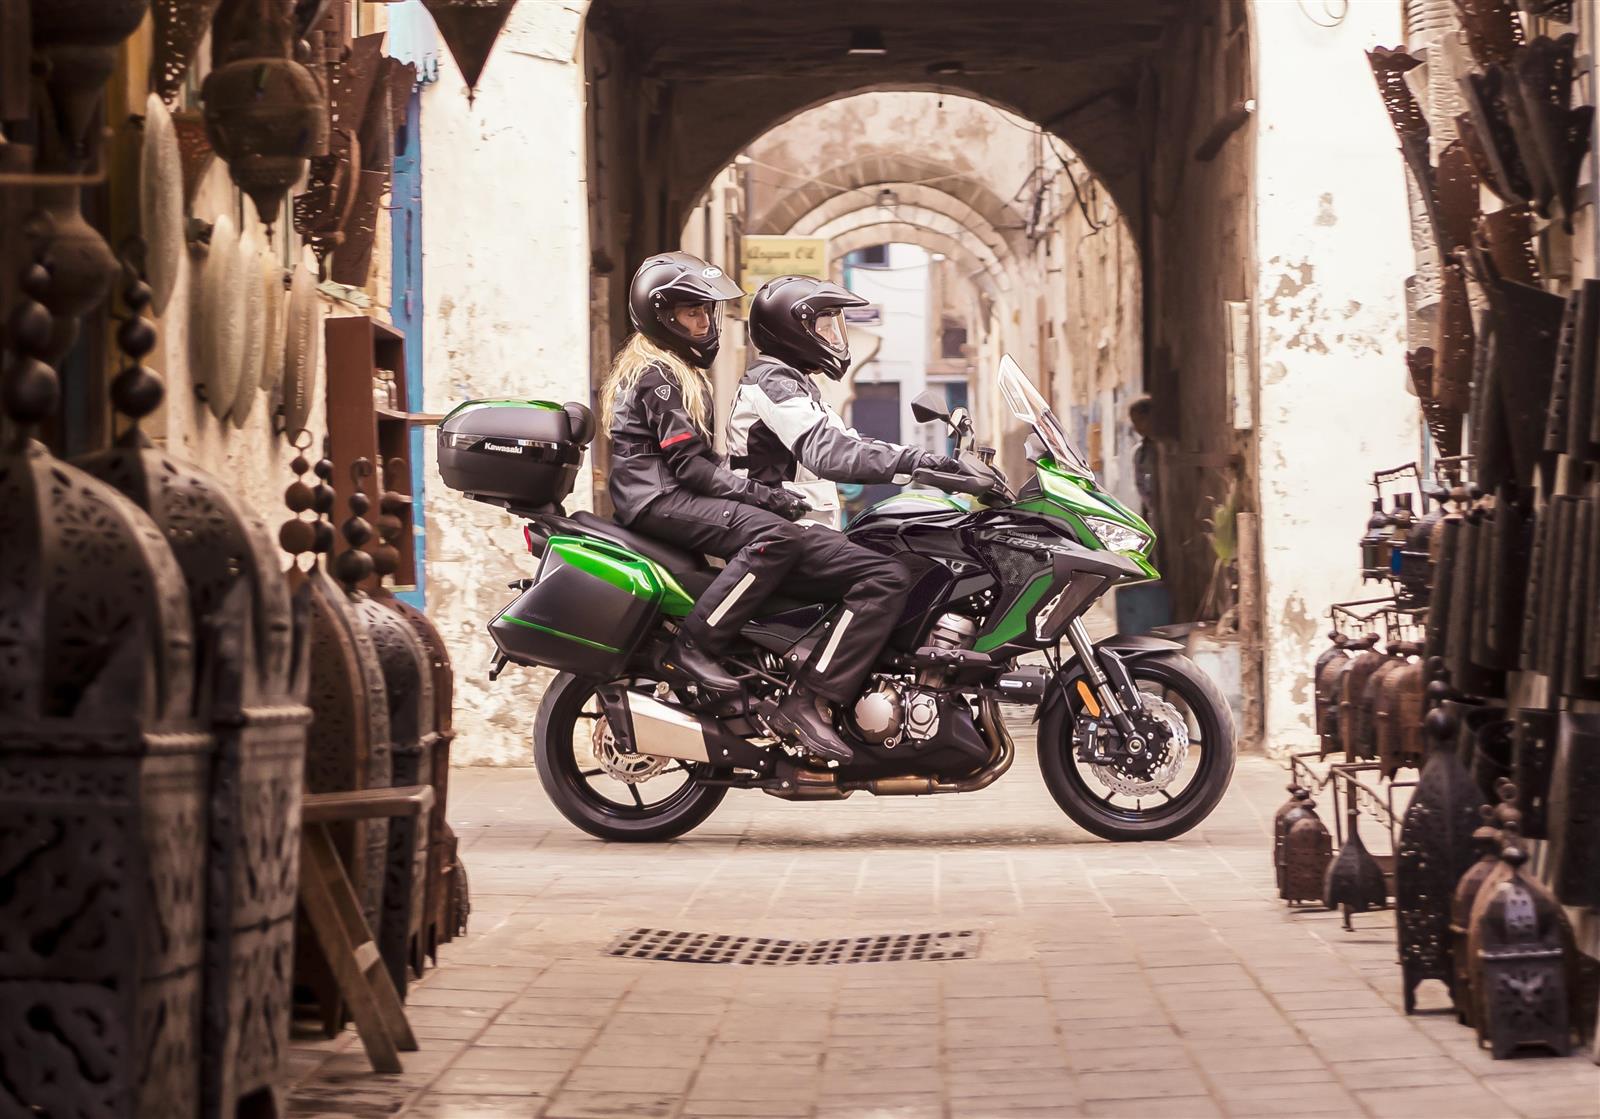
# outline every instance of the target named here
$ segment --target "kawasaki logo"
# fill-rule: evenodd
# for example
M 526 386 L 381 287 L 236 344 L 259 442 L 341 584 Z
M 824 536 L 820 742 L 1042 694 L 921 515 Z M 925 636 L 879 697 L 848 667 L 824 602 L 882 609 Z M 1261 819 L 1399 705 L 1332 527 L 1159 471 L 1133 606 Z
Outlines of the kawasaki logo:
M 480 449 L 519 455 L 522 454 L 523 448 L 517 445 L 503 445 L 486 442 L 480 443 Z

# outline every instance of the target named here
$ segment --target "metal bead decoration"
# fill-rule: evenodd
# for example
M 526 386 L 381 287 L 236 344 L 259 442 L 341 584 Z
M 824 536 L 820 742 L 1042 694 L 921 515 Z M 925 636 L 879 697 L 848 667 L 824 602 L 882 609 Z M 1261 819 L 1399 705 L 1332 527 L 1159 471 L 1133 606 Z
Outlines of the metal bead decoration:
M 312 468 L 302 452 L 291 461 L 290 466 L 297 478 L 285 489 L 285 504 L 294 515 L 282 524 L 279 531 L 279 541 L 281 548 L 292 556 L 297 565 L 300 555 L 315 552 L 316 535 L 313 522 L 306 519 L 301 515 L 313 511 L 314 499 L 313 489 L 304 480 L 304 476 Z
M 371 463 L 364 458 L 357 460 L 351 471 L 358 487 L 349 495 L 348 504 L 351 515 L 341 525 L 340 533 L 348 546 L 335 558 L 335 573 L 347 592 L 354 593 L 362 582 L 372 575 L 374 568 L 372 556 L 362 549 L 373 537 L 372 525 L 364 518 L 370 507 L 370 499 L 359 487 L 360 481 L 371 469 Z
M 1481 796 L 1453 747 L 1460 719 L 1452 707 L 1430 711 L 1426 725 L 1434 743 L 1403 819 L 1395 857 L 1396 916 L 1406 1012 L 1415 1012 L 1415 989 L 1425 979 L 1435 979 L 1451 986 L 1453 973 L 1449 944 L 1451 905 L 1457 884 L 1473 861 L 1473 833 L 1480 821 Z
M 49 292 L 51 277 L 43 265 L 35 262 L 24 267 L 19 284 L 23 297 L 8 318 L 7 332 L 14 355 L 0 400 L 8 416 L 19 428 L 20 441 L 27 442 L 36 426 L 55 412 L 59 401 L 59 383 L 54 369 L 44 360 L 49 348 L 52 330 L 52 317 L 44 302 Z

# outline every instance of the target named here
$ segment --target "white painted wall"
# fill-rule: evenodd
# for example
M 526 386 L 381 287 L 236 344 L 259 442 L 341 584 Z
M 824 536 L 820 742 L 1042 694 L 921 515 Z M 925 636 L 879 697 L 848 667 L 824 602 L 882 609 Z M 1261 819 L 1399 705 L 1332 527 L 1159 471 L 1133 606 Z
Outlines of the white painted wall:
M 1399 3 L 1356 3 L 1337 27 L 1318 27 L 1295 4 L 1258 0 L 1252 6 L 1258 45 L 1257 211 L 1260 474 L 1264 606 L 1265 742 L 1275 752 L 1313 745 L 1311 670 L 1333 602 L 1361 597 L 1356 543 L 1370 508 L 1370 473 L 1416 458 L 1420 446 L 1416 401 L 1405 392 L 1403 282 L 1413 265 L 1402 164 L 1363 51 L 1400 40 Z
M 926 388 L 926 372 L 929 353 L 929 253 L 916 246 L 892 243 L 888 248 L 886 268 L 859 267 L 850 269 L 848 276 L 850 289 L 881 309 L 882 324 L 871 329 L 883 340 L 875 356 L 854 375 L 855 384 L 898 382 L 901 408 L 900 443 L 933 449 L 930 432 L 934 425 L 918 425 L 910 418 L 909 403 Z
M 440 80 L 422 96 L 424 301 L 426 330 L 424 409 L 443 413 L 466 399 L 499 396 L 587 401 L 589 397 L 587 205 L 585 191 L 582 70 L 577 58 L 583 4 L 519 3 L 495 46 L 472 106 L 448 52 L 440 54 Z M 456 731 L 453 760 L 462 764 L 527 764 L 541 677 L 514 667 L 492 685 L 486 671 L 492 647 L 484 625 L 510 595 L 505 583 L 534 573 L 518 523 L 499 510 L 467 501 L 438 482 L 432 439 L 427 441 L 427 601 L 429 612 L 448 642 L 456 670 Z M 590 505 L 588 462 L 568 508 Z

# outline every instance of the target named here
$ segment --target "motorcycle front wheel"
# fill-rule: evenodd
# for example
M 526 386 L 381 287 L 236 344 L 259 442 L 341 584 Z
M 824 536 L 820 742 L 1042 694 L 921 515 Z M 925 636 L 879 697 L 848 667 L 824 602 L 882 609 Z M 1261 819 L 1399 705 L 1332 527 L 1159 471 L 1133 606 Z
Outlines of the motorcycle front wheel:
M 1076 688 L 1068 689 L 1066 700 L 1051 705 L 1040 719 L 1038 747 L 1041 771 L 1054 800 L 1075 823 L 1099 837 L 1115 841 L 1153 841 L 1173 838 L 1197 826 L 1211 813 L 1227 789 L 1237 756 L 1232 712 L 1215 684 L 1191 659 L 1178 653 L 1162 653 L 1132 660 L 1126 665 L 1136 687 L 1146 696 L 1146 710 L 1176 726 L 1180 720 L 1186 737 L 1181 759 L 1172 762 L 1170 775 L 1125 772 L 1079 760 L 1073 736 L 1088 717 Z
M 535 733 L 535 764 L 547 796 L 564 817 L 584 831 L 603 839 L 628 842 L 666 841 L 687 833 L 710 816 L 728 791 L 725 786 L 704 786 L 697 783 L 695 764 L 624 754 L 614 749 L 594 683 L 562 672 L 550 685 L 540 706 Z

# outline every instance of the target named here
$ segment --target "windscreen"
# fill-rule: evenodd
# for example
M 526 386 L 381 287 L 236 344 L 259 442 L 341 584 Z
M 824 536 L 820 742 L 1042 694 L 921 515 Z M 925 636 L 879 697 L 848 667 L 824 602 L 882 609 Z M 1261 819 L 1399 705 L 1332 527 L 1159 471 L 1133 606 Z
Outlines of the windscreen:
M 1030 425 L 1045 445 L 1057 466 L 1069 472 L 1092 478 L 1092 470 L 1073 445 L 1042 395 L 1032 384 L 1012 357 L 1007 353 L 1001 360 L 999 371 L 999 384 L 1003 395 L 1017 418 Z

